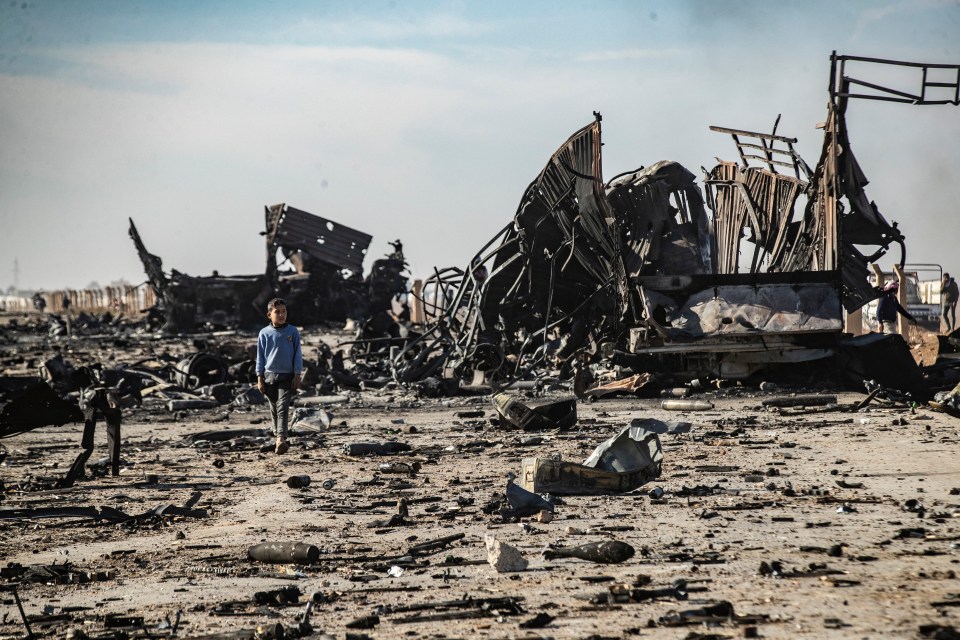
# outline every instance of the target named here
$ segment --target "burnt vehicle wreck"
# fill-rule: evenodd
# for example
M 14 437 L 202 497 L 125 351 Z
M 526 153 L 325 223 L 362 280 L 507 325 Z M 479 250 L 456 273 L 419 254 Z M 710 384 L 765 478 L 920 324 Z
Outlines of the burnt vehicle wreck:
M 262 324 L 266 303 L 273 297 L 284 297 L 291 306 L 291 321 L 303 324 L 324 321 L 364 320 L 377 313 L 390 310 L 394 299 L 401 300 L 407 292 L 407 266 L 400 241 L 394 241 L 392 253 L 374 262 L 368 275 L 364 278 L 362 263 L 372 239 L 370 235 L 284 204 L 265 206 L 265 228 L 266 262 L 264 274 L 257 275 L 222 276 L 215 272 L 210 276 L 191 276 L 172 269 L 165 274 L 160 257 L 148 252 L 131 218 L 129 232 L 157 298 L 154 315 L 158 316 L 164 333 L 190 333 L 203 326 L 253 328 Z
M 868 280 L 869 266 L 898 246 L 901 269 L 906 259 L 903 233 L 866 196 L 867 180 L 853 153 L 845 118 L 849 98 L 893 100 L 915 104 L 957 104 L 957 84 L 927 82 L 927 68 L 938 66 L 832 55 L 831 80 L 821 157 L 813 170 L 794 149 L 796 138 L 769 133 L 710 127 L 733 138 L 739 161 L 722 161 L 704 172 L 703 194 L 693 173 L 674 161 L 662 161 L 602 180 L 601 114 L 562 144 L 524 193 L 512 221 L 484 246 L 467 268 L 439 271 L 424 286 L 434 294 L 423 302 L 435 321 L 391 360 L 395 378 L 403 383 L 441 374 L 478 384 L 524 377 L 535 369 L 553 369 L 563 378 L 573 377 L 584 363 L 605 359 L 641 371 L 743 379 L 768 364 L 814 361 L 835 355 L 843 339 L 844 317 L 880 295 Z M 898 65 L 922 69 L 924 80 L 918 95 L 854 79 L 844 72 L 850 61 L 871 65 Z M 934 100 L 931 87 L 949 90 L 949 99 Z M 873 94 L 853 94 L 854 87 L 867 87 Z

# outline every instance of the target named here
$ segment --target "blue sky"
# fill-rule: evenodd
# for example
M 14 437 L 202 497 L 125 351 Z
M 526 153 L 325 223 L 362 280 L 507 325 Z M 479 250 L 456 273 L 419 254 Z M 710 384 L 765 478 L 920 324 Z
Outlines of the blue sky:
M 693 171 L 734 153 L 728 137 L 709 132 L 709 124 L 766 131 L 781 113 L 780 133 L 799 138 L 798 149 L 813 166 L 822 140 L 813 126 L 824 118 L 830 53 L 960 64 L 960 2 L 944 2 L 384 2 L 0 2 L 0 240 L 0 288 L 13 284 L 13 259 L 19 260 L 22 288 L 49 288 L 145 278 L 126 230 L 126 217 L 134 217 L 148 248 L 172 267 L 194 275 L 259 273 L 263 270 L 262 205 L 283 202 L 373 234 L 369 260 L 388 251 L 387 241 L 402 238 L 415 275 L 429 274 L 434 266 L 461 265 L 511 218 L 524 189 L 558 145 L 599 111 L 604 115 L 604 169 L 606 177 L 663 159 L 677 160 Z M 907 234 L 909 261 L 942 263 L 953 271 L 960 226 L 960 109 L 857 102 L 847 111 L 852 143 L 871 183 L 867 193 Z

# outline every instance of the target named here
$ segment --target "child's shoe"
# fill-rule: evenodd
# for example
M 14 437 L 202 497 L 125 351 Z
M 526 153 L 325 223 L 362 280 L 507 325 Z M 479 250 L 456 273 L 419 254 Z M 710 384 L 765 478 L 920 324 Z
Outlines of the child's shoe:
M 276 441 L 275 452 L 277 454 L 285 454 L 289 449 L 289 444 L 286 440 L 286 438 L 278 437 Z

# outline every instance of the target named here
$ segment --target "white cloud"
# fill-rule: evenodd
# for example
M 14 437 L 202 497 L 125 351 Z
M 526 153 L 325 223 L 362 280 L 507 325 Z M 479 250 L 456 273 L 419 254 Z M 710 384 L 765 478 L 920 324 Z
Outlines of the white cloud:
M 884 5 L 871 7 L 861 11 L 853 30 L 853 40 L 861 39 L 876 23 L 882 22 L 894 16 L 903 15 L 914 15 L 945 8 L 955 8 L 960 7 L 960 1 L 956 0 L 903 0 Z
M 382 19 L 330 20 L 306 19 L 301 21 L 290 31 L 290 35 L 308 35 L 314 37 L 318 34 L 335 37 L 347 37 L 355 41 L 358 37 L 370 41 L 392 41 L 426 38 L 480 38 L 494 29 L 492 24 L 479 21 L 473 21 L 457 16 L 446 14 L 427 14 L 406 16 L 396 16 L 393 20 Z
M 578 55 L 573 59 L 579 62 L 610 62 L 668 58 L 680 55 L 683 51 L 675 48 L 653 49 L 627 48 L 629 49 L 610 50 L 591 52 Z

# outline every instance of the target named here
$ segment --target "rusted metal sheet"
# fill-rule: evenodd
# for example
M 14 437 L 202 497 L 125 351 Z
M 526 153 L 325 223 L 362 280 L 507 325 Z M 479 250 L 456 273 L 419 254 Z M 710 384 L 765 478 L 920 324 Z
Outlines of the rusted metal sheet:
M 738 273 L 740 269 L 741 242 L 745 230 L 750 230 L 753 247 L 751 261 L 747 272 L 755 273 L 761 270 L 784 271 L 791 265 L 792 250 L 798 246 L 796 237 L 800 229 L 799 225 L 791 224 L 797 197 L 806 190 L 807 183 L 802 180 L 763 169 L 752 167 L 743 168 L 731 162 L 721 162 L 708 175 L 706 181 L 708 199 L 714 211 L 713 229 L 716 246 L 715 273 Z

